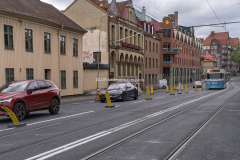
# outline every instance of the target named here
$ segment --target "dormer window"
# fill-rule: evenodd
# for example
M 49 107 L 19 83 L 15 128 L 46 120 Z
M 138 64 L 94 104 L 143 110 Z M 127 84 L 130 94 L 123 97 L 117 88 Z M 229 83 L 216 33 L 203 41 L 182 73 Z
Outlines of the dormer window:
M 148 24 L 148 33 L 150 33 L 150 24 Z
M 153 25 L 152 27 L 152 35 L 153 33 Z
M 144 22 L 144 31 L 146 31 L 146 22 Z

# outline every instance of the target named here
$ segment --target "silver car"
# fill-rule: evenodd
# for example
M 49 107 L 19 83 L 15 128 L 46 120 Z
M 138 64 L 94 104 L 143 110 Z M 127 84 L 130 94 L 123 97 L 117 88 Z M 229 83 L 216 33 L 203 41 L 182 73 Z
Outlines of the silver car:
M 193 88 L 195 88 L 195 83 L 197 87 L 197 88 L 201 88 L 201 81 L 195 81 L 193 84 Z

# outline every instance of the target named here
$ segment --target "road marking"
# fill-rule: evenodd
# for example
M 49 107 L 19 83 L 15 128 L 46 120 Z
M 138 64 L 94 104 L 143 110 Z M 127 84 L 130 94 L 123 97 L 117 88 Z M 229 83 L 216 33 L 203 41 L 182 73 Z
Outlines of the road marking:
M 154 98 L 157 99 L 164 98 L 162 97 L 156 97 L 158 98 Z
M 119 107 L 121 105 L 118 105 L 114 107 Z
M 95 112 L 93 111 L 88 111 L 90 112 L 85 112 L 72 115 L 68 116 L 61 117 L 53 119 L 51 119 L 43 121 L 32 123 L 26 125 L 29 126 L 42 123 L 48 122 L 56 120 L 63 119 L 76 116 L 85 114 Z
M 138 103 L 146 101 L 147 100 L 141 100 L 143 101 L 138 101 L 132 103 Z
M 61 153 L 76 147 L 86 143 L 102 137 L 107 135 L 118 131 L 136 124 L 142 122 L 160 115 L 167 112 L 174 110 L 183 106 L 187 104 L 187 102 L 184 103 L 164 110 L 162 110 L 160 111 L 149 115 L 144 117 L 121 125 L 110 129 L 96 134 L 79 140 L 73 142 L 54 149 L 40 154 L 33 157 L 31 157 L 25 160 L 31 160 L 35 159 L 42 160 L 49 158 L 53 156 Z M 199 100 L 203 98 L 202 97 L 188 102 L 188 104 Z M 217 91 L 216 93 L 205 96 L 204 96 L 205 98 L 218 93 Z M 139 101 L 136 103 L 141 102 L 143 101 Z

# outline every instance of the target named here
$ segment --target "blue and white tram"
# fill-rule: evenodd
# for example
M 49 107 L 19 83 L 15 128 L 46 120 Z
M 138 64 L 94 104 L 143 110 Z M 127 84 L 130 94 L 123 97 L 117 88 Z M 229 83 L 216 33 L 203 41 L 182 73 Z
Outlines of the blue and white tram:
M 207 75 L 206 88 L 209 89 L 219 89 L 226 88 L 227 75 L 225 69 L 208 69 L 207 71 Z

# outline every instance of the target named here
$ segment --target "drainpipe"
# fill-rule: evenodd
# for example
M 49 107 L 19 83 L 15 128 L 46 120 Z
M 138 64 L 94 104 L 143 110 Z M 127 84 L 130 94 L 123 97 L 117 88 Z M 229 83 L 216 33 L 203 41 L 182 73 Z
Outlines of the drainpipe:
M 109 44 L 110 40 L 110 18 L 108 15 L 108 42 L 107 40 L 108 44 L 108 48 L 109 52 L 108 50 L 109 65 L 109 76 L 108 74 L 109 77 L 108 78 L 110 79 L 110 42 Z M 108 81 L 108 85 L 110 85 L 110 81 Z

